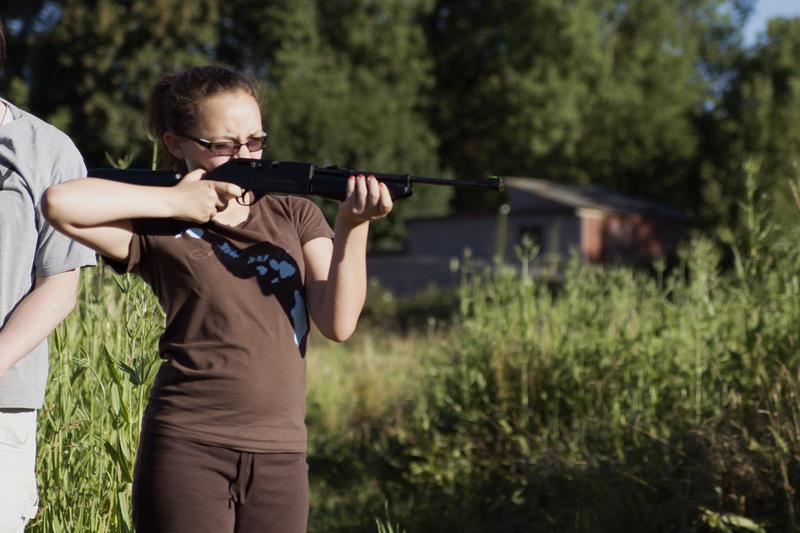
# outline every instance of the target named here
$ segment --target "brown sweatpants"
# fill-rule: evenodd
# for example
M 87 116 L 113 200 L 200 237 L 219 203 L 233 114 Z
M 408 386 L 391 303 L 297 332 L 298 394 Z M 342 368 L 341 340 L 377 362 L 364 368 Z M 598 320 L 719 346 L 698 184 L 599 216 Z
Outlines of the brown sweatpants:
M 309 501 L 308 468 L 305 453 L 248 453 L 154 434 L 144 430 L 142 436 L 136 463 L 133 490 L 133 518 L 137 533 L 304 533 L 307 528 Z

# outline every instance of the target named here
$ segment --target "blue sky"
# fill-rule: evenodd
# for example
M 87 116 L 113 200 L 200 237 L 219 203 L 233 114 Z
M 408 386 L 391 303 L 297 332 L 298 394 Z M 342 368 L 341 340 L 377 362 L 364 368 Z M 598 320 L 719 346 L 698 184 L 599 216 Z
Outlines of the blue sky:
M 766 31 L 766 23 L 770 18 L 782 16 L 787 17 L 800 16 L 800 0 L 756 0 L 754 10 L 744 29 L 745 44 L 749 45 L 753 44 L 757 38 L 758 34 Z

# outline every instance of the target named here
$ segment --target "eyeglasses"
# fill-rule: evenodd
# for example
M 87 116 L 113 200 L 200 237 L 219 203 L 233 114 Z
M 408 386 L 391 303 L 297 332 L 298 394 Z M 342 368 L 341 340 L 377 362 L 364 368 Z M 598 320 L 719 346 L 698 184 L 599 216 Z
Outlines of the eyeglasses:
M 267 136 L 264 132 L 261 136 L 250 138 L 246 142 L 242 143 L 231 141 L 210 141 L 205 139 L 199 138 L 184 134 L 181 135 L 197 143 L 211 151 L 214 155 L 221 156 L 232 156 L 238 153 L 242 146 L 246 146 L 249 152 L 256 152 L 263 149 Z

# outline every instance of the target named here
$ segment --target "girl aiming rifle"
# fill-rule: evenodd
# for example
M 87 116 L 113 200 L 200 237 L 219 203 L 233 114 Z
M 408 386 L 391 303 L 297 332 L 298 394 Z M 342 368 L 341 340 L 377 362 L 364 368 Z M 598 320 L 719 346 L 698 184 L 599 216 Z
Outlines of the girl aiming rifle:
M 222 67 L 195 67 L 161 80 L 152 91 L 148 112 L 149 132 L 162 143 L 170 167 L 187 175 L 173 187 L 148 187 L 89 178 L 50 187 L 43 202 L 47 218 L 62 232 L 100 252 L 117 272 L 135 272 L 151 286 L 166 314 L 166 326 L 158 348 L 162 361 L 143 420 L 134 478 L 134 522 L 138 532 L 305 532 L 308 513 L 305 412 L 305 355 L 310 316 L 324 336 L 341 342 L 352 335 L 366 295 L 366 246 L 369 221 L 386 216 L 393 207 L 387 188 L 371 176 L 351 176 L 332 231 L 315 205 L 305 198 L 245 195 L 237 185 L 200 179 L 208 172 L 234 157 L 260 158 L 266 137 L 254 87 L 243 76 Z

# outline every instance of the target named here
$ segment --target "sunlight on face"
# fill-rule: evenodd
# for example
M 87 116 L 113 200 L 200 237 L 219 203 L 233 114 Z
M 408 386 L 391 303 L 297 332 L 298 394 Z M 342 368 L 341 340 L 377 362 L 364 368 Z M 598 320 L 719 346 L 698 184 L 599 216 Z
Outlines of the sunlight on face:
M 223 93 L 204 99 L 199 105 L 196 124 L 187 134 L 210 141 L 232 141 L 243 143 L 252 138 L 260 136 L 263 132 L 259 105 L 251 95 L 243 91 Z M 202 167 L 209 172 L 234 157 L 261 158 L 262 150 L 250 152 L 243 145 L 235 156 L 218 156 L 194 141 L 187 139 L 183 142 L 184 158 L 190 171 Z

